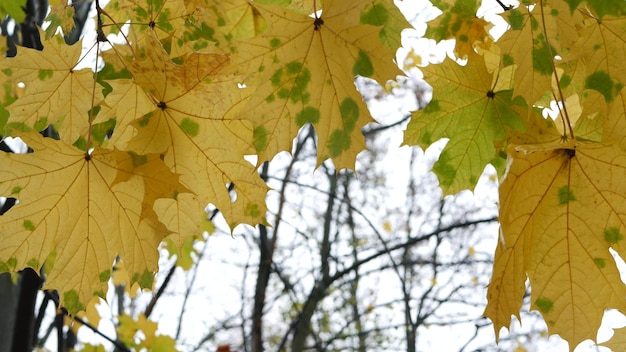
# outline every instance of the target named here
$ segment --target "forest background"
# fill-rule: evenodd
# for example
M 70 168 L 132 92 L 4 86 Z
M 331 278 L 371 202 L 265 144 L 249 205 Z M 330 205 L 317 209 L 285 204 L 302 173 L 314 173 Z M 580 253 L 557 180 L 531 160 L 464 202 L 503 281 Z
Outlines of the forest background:
M 623 310 L 624 290 L 617 268 L 624 220 L 623 83 L 623 1 L 555 1 L 486 5 L 501 11 L 509 30 L 495 43 L 475 1 L 434 1 L 444 14 L 429 23 L 425 35 L 438 41 L 454 38 L 453 48 L 442 64 L 423 66 L 434 59 L 409 50 L 404 70 L 417 66 L 434 91 L 426 108 L 379 127 L 366 126 L 373 121 L 353 84 L 353 77 L 371 77 L 396 93 L 404 85 L 385 82 L 401 73 L 392 63 L 402 30 L 409 26 L 393 4 L 383 1 L 341 2 L 231 1 L 217 3 L 198 1 L 95 2 L 96 37 L 89 49 L 98 54 L 92 66 L 78 45 L 66 46 L 83 32 L 70 30 L 90 2 L 52 3 L 46 33 L 39 31 L 49 4 L 35 1 L 0 8 L 15 19 L 3 21 L 7 56 L 2 60 L 4 87 L 2 126 L 6 136 L 20 137 L 28 146 L 24 153 L 2 153 L 1 184 L 4 196 L 0 256 L 4 287 L 17 286 L 4 292 L 21 308 L 27 281 L 46 285 L 41 312 L 50 301 L 63 307 L 56 316 L 59 350 L 69 347 L 72 333 L 61 325 L 98 326 L 100 317 L 95 308 L 111 283 L 119 308 L 114 318 L 117 336 L 109 339 L 118 349 L 174 347 L 173 338 L 156 333 L 156 326 L 147 320 L 177 269 L 170 269 L 145 309 L 134 306 L 138 288 L 153 288 L 160 241 L 180 268 L 191 268 L 207 242 L 203 232 L 230 231 L 241 223 L 258 224 L 255 230 L 241 230 L 259 252 L 253 295 L 246 296 L 247 269 L 240 290 L 241 308 L 234 324 L 225 321 L 215 332 L 238 331 L 241 349 L 259 351 L 270 346 L 289 349 L 396 348 L 399 341 L 412 351 L 430 326 L 473 322 L 475 332 L 461 348 L 470 348 L 487 323 L 449 313 L 485 305 L 470 292 L 486 285 L 490 256 L 483 256 L 484 225 L 494 224 L 493 203 L 498 203 L 500 230 L 485 314 L 494 322 L 497 333 L 519 315 L 523 302 L 541 313 L 551 334 L 558 334 L 573 346 L 586 339 L 594 339 L 606 309 Z M 404 186 L 403 206 L 381 209 L 385 192 L 368 195 L 368 187 L 384 185 L 385 173 L 376 169 L 378 136 L 410 120 L 403 137 L 406 144 L 428 147 L 441 138 L 449 139 L 432 167 L 443 192 L 424 192 L 435 185 L 419 167 L 419 152 L 412 152 Z M 476 187 L 488 163 L 487 184 L 500 180 L 499 199 L 483 209 L 472 206 L 472 196 L 458 191 Z M 377 298 L 370 285 L 385 283 L 389 271 L 397 277 L 398 296 Z M 370 140 L 369 167 L 357 171 L 359 184 L 345 168 L 355 168 L 356 155 L 365 147 L 365 136 Z M 499 342 L 522 346 L 542 331 L 531 326 L 520 334 L 507 335 Z M 289 322 L 275 333 L 264 321 L 273 306 L 282 307 L 279 321 Z M 306 228 L 282 218 L 288 212 L 317 220 Z M 430 95 L 422 87 L 412 92 L 421 108 Z M 294 157 L 267 164 L 280 150 L 291 150 Z M 359 78 L 361 93 L 371 88 L 378 97 L 387 94 Z M 384 309 L 403 311 L 401 320 L 385 319 Z M 19 341 L 38 342 L 40 321 L 37 317 L 33 336 Z M 270 214 L 266 217 L 266 182 L 277 190 L 269 193 Z M 293 257 L 314 263 L 309 269 L 293 265 Z M 32 314 L 11 314 L 17 327 Z M 291 246 L 278 247 L 279 228 L 293 231 L 279 237 Z M 620 349 L 623 333 L 620 329 L 610 346 Z M 272 282 L 283 289 L 275 298 L 268 295 Z M 545 106 L 553 106 L 555 121 L 542 115 Z M 305 201 L 289 196 L 293 191 L 300 195 L 315 191 Z M 214 331 L 199 340 L 197 347 L 215 338 Z M 315 197 L 325 199 L 322 208 L 307 202 Z M 298 165 L 316 176 L 308 183 Z M 184 291 L 183 308 L 192 291 Z M 217 347 L 230 350 L 230 342 Z M 344 311 L 342 320 L 332 314 Z M 59 26 L 67 35 L 55 34 Z

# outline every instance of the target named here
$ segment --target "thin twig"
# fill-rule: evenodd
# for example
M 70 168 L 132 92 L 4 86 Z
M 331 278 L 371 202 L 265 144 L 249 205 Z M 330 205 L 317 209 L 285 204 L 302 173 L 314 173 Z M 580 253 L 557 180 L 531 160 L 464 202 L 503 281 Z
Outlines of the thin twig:
M 147 319 L 150 316 L 153 311 L 154 307 L 161 296 L 167 287 L 176 269 L 176 265 L 174 264 L 170 269 L 165 279 L 159 288 L 157 292 L 152 298 L 145 310 L 144 314 Z
M 74 316 L 68 313 L 66 309 L 60 310 L 66 315 L 77 322 L 93 331 L 96 334 L 100 336 L 111 343 L 117 348 L 124 352 L 131 352 L 131 350 L 121 342 L 111 338 L 103 333 L 96 327 L 92 325 L 78 316 Z M 48 298 L 54 302 L 57 307 L 59 306 L 59 298 L 49 291 L 44 291 L 44 293 Z

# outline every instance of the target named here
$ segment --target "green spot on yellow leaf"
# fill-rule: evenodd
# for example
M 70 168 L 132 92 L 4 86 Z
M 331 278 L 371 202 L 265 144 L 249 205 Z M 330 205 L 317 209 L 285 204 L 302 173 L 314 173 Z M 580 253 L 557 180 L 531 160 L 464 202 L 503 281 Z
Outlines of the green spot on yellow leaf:
M 41 131 L 48 127 L 48 121 L 47 117 L 40 117 L 35 123 L 33 126 L 33 128 L 37 131 Z
M 129 150 L 128 154 L 131 158 L 132 163 L 135 168 L 145 164 L 148 162 L 147 156 L 138 154 L 134 152 L 130 151 Z
M 572 76 L 568 74 L 563 74 L 559 82 L 560 82 L 561 88 L 566 88 L 568 87 L 572 80 Z
M 286 65 L 286 70 L 287 74 L 292 75 L 298 74 L 302 69 L 302 63 L 297 61 L 293 61 L 295 62 L 291 62 Z
M 285 99 L 289 98 L 290 94 L 289 90 L 285 88 L 281 88 L 277 93 L 277 94 L 280 99 Z
M 507 54 L 504 54 L 502 57 L 502 62 L 504 67 L 509 66 L 514 64 L 515 63 L 514 59 L 511 55 Z
M 23 188 L 19 186 L 15 186 L 11 191 L 12 196 L 13 195 L 15 195 L 19 194 L 19 193 L 22 189 Z
M 244 211 L 246 215 L 254 218 L 258 218 L 260 215 L 261 217 L 261 209 L 258 204 L 247 203 Z
M 72 145 L 79 149 L 79 150 L 86 151 L 87 151 L 87 141 L 84 137 L 80 136 Z
M 54 268 L 57 255 L 57 251 L 56 248 L 49 253 L 44 262 L 44 267 L 43 265 L 44 273 L 47 275 L 51 274 L 50 273 Z
M 343 122 L 344 130 L 349 132 L 354 130 L 356 122 L 359 116 L 359 111 L 357 103 L 353 99 L 349 98 L 345 98 L 342 102 L 340 106 L 340 111 Z
M 184 118 L 183 118 L 180 124 L 180 128 L 188 135 L 192 137 L 193 137 L 197 136 L 199 131 L 199 127 L 198 123 L 194 121 L 187 117 L 186 117 Z
M 431 113 L 436 112 L 441 110 L 441 108 L 438 100 L 433 99 L 433 100 L 430 101 L 423 110 L 426 113 Z
M 389 22 L 389 13 L 385 7 L 380 3 L 376 3 L 376 4 L 360 15 L 360 24 L 367 24 L 377 26 L 383 26 Z
M 39 70 L 38 75 L 39 80 L 43 81 L 53 76 L 53 71 L 51 70 Z
M 604 97 L 607 102 L 611 102 L 613 100 L 616 89 L 615 83 L 607 73 L 603 71 L 598 71 L 593 73 L 586 78 L 585 84 L 585 88 L 595 90 L 601 93 Z
M 73 315 L 85 309 L 84 305 L 80 302 L 78 294 L 76 290 L 71 290 L 63 293 L 63 306 L 67 309 L 69 313 Z
M 106 282 L 110 279 L 111 275 L 111 271 L 109 270 L 105 270 L 99 274 L 99 280 L 101 283 L 105 283 Z
M 30 220 L 27 219 L 23 221 L 23 226 L 26 230 L 33 231 L 35 230 L 35 226 L 33 222 Z
M 553 71 L 552 59 L 550 54 L 556 52 L 554 48 L 549 49 L 545 39 L 535 39 L 535 45 L 533 46 L 532 53 L 533 70 L 545 76 L 551 75 Z
M 39 269 L 40 267 L 39 260 L 36 258 L 31 258 L 27 263 L 28 266 L 32 268 Z
M 597 267 L 601 269 L 602 269 L 606 266 L 606 262 L 605 259 L 601 258 L 594 258 L 593 260 Z
M 344 130 L 334 130 L 331 134 L 327 142 L 327 147 L 329 151 L 331 157 L 336 157 L 342 154 L 341 153 L 349 148 L 351 144 L 351 140 L 349 134 Z
M 7 260 L 7 266 L 12 270 L 14 270 L 16 268 L 17 264 L 17 259 L 14 257 L 12 257 Z
M 272 86 L 277 87 L 281 84 L 282 80 L 283 71 L 282 69 L 278 69 L 280 70 L 275 71 L 273 75 L 271 76 L 270 81 L 272 85 Z
M 150 271 L 146 270 L 141 274 L 137 273 L 136 272 L 133 276 L 133 281 L 138 283 L 140 287 L 144 288 L 148 288 L 151 289 L 153 284 L 154 276 Z
M 296 120 L 296 124 L 300 127 L 307 123 L 310 123 L 315 124 L 319 121 L 320 117 L 320 113 L 318 109 L 311 107 L 305 107 L 301 112 L 297 113 L 295 118 Z
M 361 49 L 358 54 L 357 58 L 353 66 L 352 72 L 354 75 L 358 75 L 366 77 L 371 77 L 374 73 L 374 69 L 371 61 L 368 55 L 364 52 Z
M 620 233 L 618 228 L 616 227 L 610 227 L 604 231 L 604 238 L 606 242 L 612 245 L 617 243 L 623 239 L 623 235 Z
M 573 193 L 568 185 L 567 185 L 560 187 L 558 190 L 559 205 L 564 205 L 572 201 L 576 200 L 576 199 Z
M 17 263 L 17 261 L 15 257 L 14 257 L 7 259 L 7 262 L 0 262 L 0 272 L 14 271 L 16 267 Z
M 441 154 L 439 159 L 433 166 L 433 170 L 438 177 L 441 185 L 445 187 L 450 186 L 453 182 L 456 175 L 457 171 L 455 167 L 449 164 L 450 158 L 448 153 L 445 149 Z
M 553 301 L 545 297 L 539 297 L 535 302 L 535 304 L 539 309 L 542 313 L 547 313 L 551 312 L 554 307 L 553 306 Z
M 253 129 L 253 144 L 257 152 L 261 152 L 265 150 L 267 148 L 268 138 L 268 130 L 263 126 L 259 126 Z
M 139 127 L 144 127 L 148 125 L 150 121 L 150 119 L 154 116 L 154 112 L 150 112 L 140 117 L 142 118 L 138 119 L 137 123 Z
M 508 21 L 510 25 L 512 30 L 519 30 L 523 27 L 524 19 L 524 15 L 517 9 L 513 9 L 509 11 Z

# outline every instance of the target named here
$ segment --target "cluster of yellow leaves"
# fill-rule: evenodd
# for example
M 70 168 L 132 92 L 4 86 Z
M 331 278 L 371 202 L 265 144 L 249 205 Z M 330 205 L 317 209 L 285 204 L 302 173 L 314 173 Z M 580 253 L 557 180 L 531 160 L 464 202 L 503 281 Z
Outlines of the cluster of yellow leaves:
M 178 255 L 184 267 L 192 264 L 192 238 L 212 228 L 204 208 L 210 203 L 220 210 L 231 229 L 242 223 L 254 225 L 265 221 L 267 187 L 244 155 L 258 155 L 259 163 L 290 147 L 293 139 L 302 125 L 312 123 L 318 132 L 319 161 L 332 158 L 338 168 L 353 167 L 356 154 L 365 147 L 361 128 L 372 120 L 353 82 L 356 75 L 372 77 L 382 82 L 398 75 L 393 52 L 399 46 L 401 29 L 409 25 L 390 0 L 339 1 L 335 0 L 280 1 L 276 0 L 112 0 L 102 9 L 96 0 L 96 42 L 67 46 L 56 30 L 72 28 L 72 7 L 61 1 L 53 1 L 42 51 L 20 47 L 15 58 L 0 58 L 0 135 L 19 137 L 29 146 L 29 154 L 0 153 L 0 196 L 16 198 L 18 203 L 0 218 L 0 271 L 15 272 L 25 267 L 45 268 L 47 288 L 59 290 L 62 304 L 73 314 L 83 310 L 94 295 L 103 297 L 114 260 L 119 256 L 128 275 L 128 286 L 151 287 L 157 266 L 159 244 L 165 240 L 170 253 Z M 37 133 L 52 125 L 59 138 L 45 138 Z M 1 7 L 0 13 L 15 11 Z
M 557 0 L 536 1 L 524 0 L 516 8 L 501 0 L 501 12 L 510 27 L 497 42 L 488 33 L 489 25 L 477 17 L 478 1 L 433 0 L 445 13 L 429 24 L 428 35 L 435 39 L 456 39 L 455 54 L 463 63 L 448 58 L 442 63 L 421 68 L 427 82 L 433 86 L 433 99 L 424 110 L 415 112 L 405 134 L 405 144 L 426 146 L 443 137 L 450 138 L 434 168 L 445 191 L 449 194 L 475 185 L 485 166 L 491 162 L 503 177 L 500 187 L 500 213 L 501 233 L 495 255 L 493 275 L 488 291 L 488 305 L 484 313 L 493 321 L 496 333 L 510 325 L 512 315 L 519 316 L 528 278 L 531 289 L 531 308 L 542 313 L 551 334 L 557 334 L 569 342 L 571 350 L 585 339 L 595 340 L 605 309 L 616 309 L 626 313 L 626 292 L 610 248 L 623 258 L 626 254 L 623 240 L 626 233 L 626 93 L 623 88 L 626 81 L 626 2 L 597 0 L 581 1 Z M 542 117 L 542 108 L 554 101 L 559 102 L 559 115 L 554 119 Z M 624 331 L 618 329 L 613 346 L 623 346 Z

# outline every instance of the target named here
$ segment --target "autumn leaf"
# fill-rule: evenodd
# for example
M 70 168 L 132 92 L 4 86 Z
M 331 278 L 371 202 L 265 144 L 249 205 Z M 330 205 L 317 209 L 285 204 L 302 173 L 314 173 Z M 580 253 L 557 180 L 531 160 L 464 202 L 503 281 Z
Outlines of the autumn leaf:
M 223 24 L 219 27 L 224 33 L 238 39 L 246 39 L 256 37 L 267 30 L 267 23 L 256 8 L 251 2 L 243 0 L 221 0 L 215 10 L 217 17 L 223 19 Z
M 613 335 L 610 340 L 601 344 L 600 346 L 604 346 L 609 348 L 613 351 L 623 351 L 626 347 L 626 328 L 622 328 L 618 329 L 613 329 Z
M 77 70 L 75 68 L 80 59 L 81 51 L 81 43 L 68 47 L 61 36 L 56 36 L 45 42 L 43 51 L 21 47 L 16 58 L 0 58 L 3 71 L 11 82 L 15 84 L 21 82 L 25 85 L 24 94 L 7 108 L 11 116 L 11 125 L 15 128 L 21 125 L 40 131 L 53 124 L 60 133 L 62 140 L 69 144 L 73 143 L 80 137 L 86 135 L 89 125 L 89 112 L 94 104 L 99 103 L 103 97 L 99 85 L 94 82 L 93 72 L 88 68 Z
M 237 87 L 236 77 L 231 75 L 218 75 L 228 64 L 228 56 L 213 54 L 194 54 L 186 56 L 182 65 L 174 64 L 151 35 L 143 41 L 152 44 L 147 47 L 138 47 L 137 52 L 144 56 L 129 59 L 128 68 L 134 77 L 132 81 L 121 80 L 120 84 L 133 84 L 140 88 L 148 99 L 142 98 L 142 102 L 150 101 L 150 105 L 141 109 L 148 112 L 136 119 L 126 119 L 136 131 L 126 146 L 138 154 L 163 153 L 165 163 L 175 173 L 181 175 L 180 181 L 196 194 L 197 198 L 184 198 L 188 203 L 180 205 L 181 209 L 193 208 L 202 209 L 210 202 L 218 207 L 232 227 L 240 223 L 263 223 L 265 216 L 265 196 L 267 187 L 258 176 L 253 166 L 242 157 L 252 152 L 247 141 L 252 140 L 252 130 L 247 122 L 228 119 L 242 107 L 237 105 L 248 91 Z M 139 109 L 135 105 L 139 99 L 107 101 L 108 105 L 118 105 L 120 109 Z M 232 199 L 227 187 L 230 182 L 235 184 L 236 199 Z M 120 125 L 115 128 L 123 130 L 128 127 Z M 195 213 L 191 217 L 200 220 Z
M 622 148 L 626 150 L 626 90 L 622 89 L 617 95 L 617 99 L 612 103 L 608 105 L 607 110 L 609 111 L 607 116 L 604 120 L 603 129 L 603 139 L 609 141 L 616 141 Z
M 506 60 L 505 65 L 517 64 L 514 80 L 514 97 L 521 95 L 527 103 L 534 104 L 547 92 L 551 92 L 552 75 L 554 71 L 553 64 L 554 56 L 561 53 L 557 45 L 546 38 L 545 33 L 556 33 L 556 17 L 545 4 L 544 6 L 524 7 L 507 11 L 506 19 L 511 28 L 502 37 L 498 42 Z M 542 23 L 546 23 L 547 28 L 542 27 Z
M 189 242 L 188 239 L 194 239 L 196 235 L 202 235 L 205 231 L 212 233 L 214 230 L 212 223 L 208 220 L 208 216 L 203 207 L 199 206 L 200 202 L 197 196 L 189 193 L 181 193 L 174 199 L 163 198 L 155 200 L 153 208 L 160 221 L 173 233 L 170 237 L 175 245 L 182 250 L 184 245 Z
M 74 7 L 69 5 L 67 1 L 61 1 L 53 0 L 49 2 L 50 6 L 50 10 L 46 19 L 49 24 L 45 32 L 46 39 L 49 39 L 55 36 L 60 26 L 64 33 L 70 33 L 75 24 L 74 21 L 74 13 L 75 15 Z
M 615 18 L 608 16 L 601 21 L 595 18 L 586 18 L 583 23 L 584 27 L 580 31 L 580 37 L 566 56 L 566 60 L 577 60 L 584 63 L 584 88 L 596 90 L 603 95 L 607 103 L 611 103 L 626 83 L 626 68 L 624 64 L 626 47 L 626 39 L 620 34 L 626 32 L 626 20 L 622 18 Z
M 442 10 L 442 14 L 428 24 L 426 36 L 439 41 L 449 39 L 455 39 L 455 55 L 459 58 L 464 58 L 468 55 L 474 53 L 474 44 L 485 41 L 489 36 L 488 31 L 490 24 L 483 19 L 476 16 L 479 5 L 478 1 L 474 0 L 438 0 L 433 2 L 433 5 Z
M 158 352 L 172 352 L 176 351 L 174 339 L 168 336 L 162 335 L 157 335 L 157 323 L 150 321 L 142 314 L 135 320 L 126 314 L 119 317 L 119 324 L 117 328 L 117 332 L 120 340 L 127 346 L 131 346 L 137 349 L 145 349 Z M 137 333 L 141 331 L 141 335 Z M 141 341 L 138 344 L 137 340 Z
M 229 51 L 228 41 L 218 28 L 217 17 L 201 15 L 204 7 L 187 6 L 183 0 L 113 0 L 105 7 L 106 18 L 112 20 L 113 24 L 105 22 L 103 28 L 105 33 L 118 33 L 124 24 L 128 22 L 132 31 L 127 37 L 133 44 L 146 37 L 144 32 L 149 32 L 155 35 L 161 42 L 169 54 L 173 57 L 177 57 L 194 52 L 204 52 L 225 53 Z M 188 13 L 188 9 L 194 11 Z
M 470 56 L 466 66 L 461 66 L 449 59 L 438 65 L 430 65 L 422 69 L 425 79 L 433 88 L 433 97 L 430 103 L 422 110 L 413 113 L 413 117 L 405 132 L 404 144 L 420 146 L 426 148 L 441 138 L 451 138 L 432 170 L 438 175 L 440 183 L 446 194 L 452 194 L 475 185 L 487 164 L 491 163 L 502 172 L 504 163 L 498 154 L 494 142 L 504 142 L 506 131 L 511 130 L 524 130 L 523 120 L 520 115 L 526 108 L 524 102 L 511 100 L 511 91 L 492 92 L 492 74 L 487 71 L 483 58 L 475 54 Z
M 255 5 L 268 23 L 269 30 L 260 37 L 245 41 L 240 47 L 234 63 L 240 72 L 249 72 L 255 74 L 243 82 L 256 92 L 248 101 L 242 117 L 251 120 L 254 126 L 254 146 L 261 161 L 270 159 L 279 151 L 291 149 L 292 140 L 304 124 L 311 123 L 315 126 L 318 138 L 318 162 L 331 157 L 338 168 L 353 168 L 356 154 L 365 147 L 360 128 L 373 121 L 360 95 L 352 83 L 355 75 L 371 77 L 381 82 L 394 78 L 399 72 L 393 63 L 393 53 L 381 44 L 381 27 L 371 26 L 371 22 L 381 25 L 370 16 L 359 17 L 359 12 L 366 8 L 375 11 L 390 10 L 369 1 L 324 1 L 320 17 L 313 17 L 283 7 Z
M 150 204 L 146 204 L 146 191 L 152 192 L 149 199 L 170 198 L 187 190 L 178 181 L 178 176 L 167 172 L 153 173 L 149 170 L 166 170 L 159 155 L 137 156 L 121 151 L 97 149 L 90 154 L 61 142 L 31 134 L 21 136 L 35 152 L 27 154 L 1 153 L 0 194 L 13 196 L 20 202 L 0 218 L 0 264 L 3 270 L 15 271 L 27 266 L 39 270 L 45 259 L 54 252 L 53 260 L 46 263 L 50 272 L 45 285 L 59 290 L 62 302 L 72 314 L 84 308 L 84 304 L 94 295 L 103 296 L 115 256 L 120 255 L 125 261 L 126 267 L 134 280 L 150 288 L 153 274 L 157 268 L 158 256 L 157 245 L 169 233 L 152 212 Z
M 509 326 L 511 314 L 518 314 L 522 298 L 526 272 L 531 284 L 531 308 L 540 311 L 546 321 L 550 333 L 559 335 L 569 342 L 572 349 L 585 339 L 595 339 L 605 309 L 626 309 L 626 288 L 622 282 L 609 247 L 624 255 L 623 234 L 626 230 L 626 203 L 624 199 L 626 192 L 626 154 L 618 146 L 593 143 L 570 142 L 564 145 L 559 142 L 542 146 L 509 146 L 507 152 L 511 156 L 510 167 L 500 187 L 500 218 L 502 233 L 494 261 L 494 275 L 488 291 L 489 302 L 485 314 L 493 320 L 496 333 L 503 326 Z

